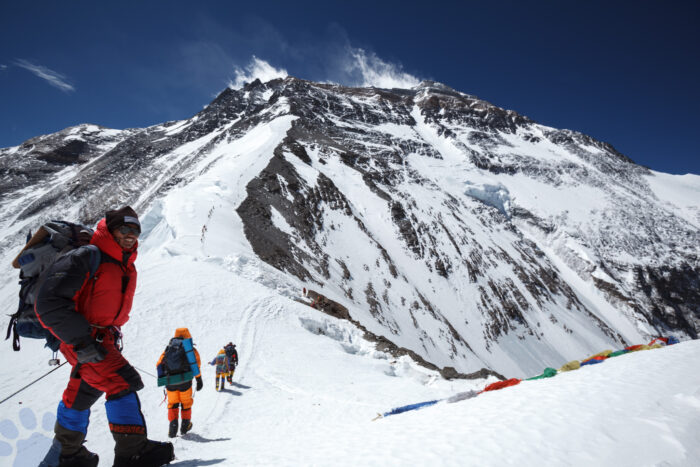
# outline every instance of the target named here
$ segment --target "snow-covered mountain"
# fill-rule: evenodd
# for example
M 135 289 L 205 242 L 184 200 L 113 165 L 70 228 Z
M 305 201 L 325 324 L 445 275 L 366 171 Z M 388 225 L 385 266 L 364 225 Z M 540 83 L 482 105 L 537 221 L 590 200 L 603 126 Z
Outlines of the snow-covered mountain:
M 93 224 L 107 208 L 129 203 L 143 214 L 145 230 L 141 243 L 171 254 L 210 262 L 260 283 L 284 297 L 301 299 L 302 286 L 319 292 L 347 308 L 347 317 L 369 335 L 411 352 L 433 366 L 468 374 L 485 368 L 511 376 L 533 375 L 549 362 L 563 362 L 607 348 L 645 342 L 660 333 L 695 339 L 700 329 L 700 175 L 671 176 L 639 166 L 609 145 L 579 133 L 551 128 L 438 83 L 426 82 L 412 89 L 351 88 L 286 78 L 223 91 L 213 102 L 192 118 L 142 129 L 112 130 L 86 124 L 0 150 L 0 239 L 2 267 L 0 298 L 12 304 L 17 282 L 9 266 L 27 231 L 49 218 L 77 219 Z M 255 272 L 251 265 L 278 270 L 273 276 Z
M 124 328 L 124 355 L 140 371 L 146 387 L 139 392 L 151 439 L 166 439 L 168 425 L 162 390 L 156 386 L 155 362 L 177 327 L 188 326 L 203 360 L 208 362 L 227 341 L 237 342 L 241 363 L 225 392 L 214 392 L 212 367 L 203 364 L 204 389 L 194 395 L 193 432 L 174 440 L 177 465 L 604 465 L 697 465 L 700 400 L 697 341 L 617 357 L 601 364 L 453 403 L 372 421 L 375 415 L 399 406 L 482 389 L 497 377 L 529 377 L 603 350 L 647 342 L 655 334 L 697 337 L 699 323 L 698 268 L 700 177 L 664 175 L 636 165 L 609 146 L 581 134 L 549 128 L 434 82 L 402 90 L 346 88 L 288 78 L 227 90 L 193 118 L 142 129 L 112 130 L 85 124 L 0 150 L 0 299 L 9 315 L 16 305 L 17 274 L 10 266 L 28 231 L 51 217 L 94 223 L 109 208 L 129 203 L 140 211 L 143 228 L 137 263 L 139 282 L 129 323 Z M 49 448 L 56 405 L 70 373 L 68 364 L 47 375 L 49 353 L 38 340 L 22 339 L 22 351 L 15 353 L 7 340 L 0 351 L 0 465 L 34 466 Z M 86 447 L 100 455 L 101 465 L 111 465 L 114 447 L 101 402 L 93 407 Z M 333 317 L 307 306 L 302 287 L 324 294 L 338 304 Z

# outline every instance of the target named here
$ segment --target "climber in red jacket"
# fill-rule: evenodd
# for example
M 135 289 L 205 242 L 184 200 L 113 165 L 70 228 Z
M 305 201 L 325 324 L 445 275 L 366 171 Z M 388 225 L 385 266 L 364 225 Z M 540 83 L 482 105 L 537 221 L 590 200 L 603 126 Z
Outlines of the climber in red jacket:
M 110 428 L 115 441 L 115 455 L 114 466 L 159 466 L 169 463 L 174 457 L 172 444 L 147 440 L 146 426 L 136 391 L 144 388 L 140 375 L 121 353 L 121 327 L 128 321 L 136 286 L 137 275 L 135 263 L 141 226 L 135 211 L 128 206 L 117 210 L 109 211 L 99 223 L 90 243 L 94 247 L 84 246 L 59 257 L 49 270 L 36 300 L 35 310 L 42 324 L 61 341 L 60 350 L 72 367 L 69 382 L 58 408 L 53 445 L 41 466 L 97 466 L 98 456 L 83 446 L 87 431 L 90 409 L 103 393 L 106 397 L 106 410 Z M 91 278 L 90 271 L 95 258 L 99 258 L 99 267 Z

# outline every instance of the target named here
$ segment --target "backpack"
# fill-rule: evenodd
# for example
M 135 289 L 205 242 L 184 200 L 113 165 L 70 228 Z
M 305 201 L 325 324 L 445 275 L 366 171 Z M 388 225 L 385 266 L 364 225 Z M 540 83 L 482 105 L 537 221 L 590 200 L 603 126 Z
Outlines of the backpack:
M 20 269 L 19 278 L 20 278 L 19 305 L 17 310 L 11 317 L 7 330 L 6 340 L 13 335 L 13 350 L 20 351 L 20 337 L 46 339 L 45 346 L 56 352 L 60 345 L 60 341 L 48 330 L 43 327 L 39 321 L 34 309 L 34 305 L 40 288 L 46 277 L 47 272 L 57 259 L 80 247 L 81 237 L 80 232 L 85 230 L 90 237 L 94 231 L 84 226 L 64 221 L 53 220 L 41 226 L 34 236 L 29 233 L 27 237 L 27 243 L 13 263 L 15 267 Z M 90 250 L 90 264 L 89 279 L 93 278 L 102 260 L 100 249 L 93 245 L 86 245 L 82 247 Z
M 229 360 L 229 364 L 232 366 L 236 364 L 237 362 L 237 351 L 235 348 L 235 346 L 227 344 L 224 348 L 226 354 Z
M 196 356 L 191 338 L 173 337 L 167 345 L 162 358 L 157 366 L 157 385 L 160 386 L 175 386 L 190 382 L 194 376 L 200 374 L 199 368 L 196 362 Z
M 214 360 L 217 374 L 225 373 L 230 371 L 230 364 L 228 356 L 224 353 L 221 353 L 216 356 Z
M 166 375 L 175 375 L 185 373 L 190 370 L 190 365 L 187 359 L 186 352 L 183 343 L 183 339 L 181 338 L 173 337 L 165 349 L 163 361 Z

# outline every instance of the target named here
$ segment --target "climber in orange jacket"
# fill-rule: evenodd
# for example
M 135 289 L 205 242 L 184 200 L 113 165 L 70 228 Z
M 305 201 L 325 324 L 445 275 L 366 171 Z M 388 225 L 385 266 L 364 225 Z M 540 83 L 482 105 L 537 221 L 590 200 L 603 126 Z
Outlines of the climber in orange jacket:
M 180 431 L 183 435 L 192 429 L 191 414 L 191 408 L 193 404 L 192 389 L 192 378 L 196 379 L 197 384 L 196 388 L 199 392 L 203 386 L 200 369 L 201 363 L 198 351 L 193 347 L 191 336 L 187 328 L 178 328 L 165 350 L 158 360 L 157 367 L 159 379 L 166 378 L 166 385 L 168 404 L 169 437 L 177 436 L 179 417 L 182 421 Z M 187 357 L 187 352 L 193 352 L 196 363 L 196 370 L 192 365 L 192 357 Z

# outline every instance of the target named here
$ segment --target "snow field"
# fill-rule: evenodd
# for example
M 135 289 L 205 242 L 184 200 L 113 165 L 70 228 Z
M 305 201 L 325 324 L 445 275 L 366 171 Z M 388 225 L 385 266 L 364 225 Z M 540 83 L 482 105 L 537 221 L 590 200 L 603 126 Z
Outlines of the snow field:
M 131 320 L 124 329 L 126 357 L 141 371 L 146 388 L 139 393 L 151 438 L 166 439 L 167 418 L 162 389 L 155 385 L 155 362 L 177 327 L 188 326 L 202 358 L 205 389 L 195 394 L 192 434 L 174 440 L 180 465 L 427 465 L 516 465 L 692 466 L 700 459 L 700 376 L 697 371 L 700 342 L 693 341 L 655 350 L 628 354 L 546 380 L 532 381 L 451 404 L 443 404 L 371 422 L 373 416 L 397 406 L 445 397 L 471 389 L 481 390 L 489 381 L 446 381 L 404 359 L 397 361 L 373 350 L 349 323 L 337 320 L 283 296 L 278 291 L 244 278 L 246 265 L 232 272 L 226 262 L 198 261 L 185 255 L 170 256 L 161 249 L 144 248 L 137 296 Z M 15 417 L 20 407 L 29 407 L 37 414 L 54 411 L 68 376 L 68 367 L 63 367 L 1 406 L 3 419 Z M 12 358 L 24 371 L 5 369 L 0 387 L 5 395 L 45 372 L 48 352 L 37 347 L 38 341 L 24 340 L 25 350 L 13 355 L 8 345 L 1 348 L 4 362 Z M 222 392 L 213 391 L 214 369 L 206 363 L 230 339 L 237 344 L 241 360 L 232 385 Z M 113 444 L 101 401 L 93 409 L 87 444 L 109 466 Z M 556 366 L 557 362 L 542 362 L 542 366 Z

